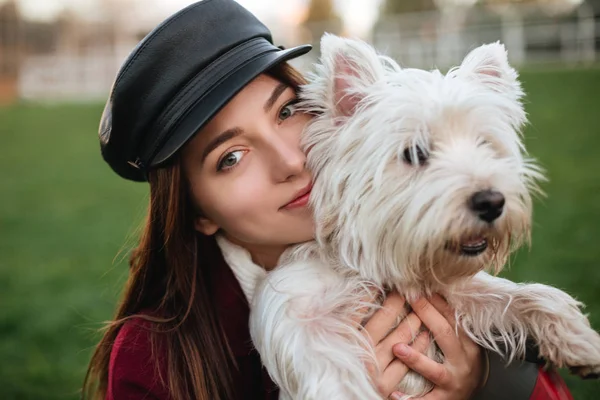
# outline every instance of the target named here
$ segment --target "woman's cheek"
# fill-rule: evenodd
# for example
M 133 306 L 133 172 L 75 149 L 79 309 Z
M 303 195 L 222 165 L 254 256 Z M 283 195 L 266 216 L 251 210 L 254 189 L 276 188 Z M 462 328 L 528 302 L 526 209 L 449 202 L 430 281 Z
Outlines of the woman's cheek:
M 240 218 L 249 214 L 257 216 L 263 214 L 276 201 L 274 198 L 274 189 L 268 183 L 264 177 L 257 176 L 257 174 L 249 174 L 241 179 L 236 179 L 235 183 L 228 187 L 227 193 L 223 193 L 219 202 L 228 209 L 228 214 L 236 218 Z

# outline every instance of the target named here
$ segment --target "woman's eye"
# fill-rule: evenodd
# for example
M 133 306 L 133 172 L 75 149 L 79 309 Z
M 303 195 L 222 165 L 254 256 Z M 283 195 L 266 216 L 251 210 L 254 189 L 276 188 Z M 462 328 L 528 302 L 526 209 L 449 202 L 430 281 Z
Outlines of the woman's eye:
M 411 146 L 404 149 L 403 156 L 404 160 L 407 164 L 414 165 L 423 165 L 426 163 L 429 156 L 426 150 L 425 150 L 419 146 Z
M 296 101 L 289 103 L 282 108 L 279 113 L 279 119 L 283 121 L 284 120 L 289 118 L 294 115 L 296 111 L 294 107 L 294 105 Z
M 218 169 L 219 171 L 229 169 L 235 166 L 241 159 L 243 157 L 244 151 L 240 150 L 236 151 L 234 151 L 227 154 L 221 160 L 218 165 Z

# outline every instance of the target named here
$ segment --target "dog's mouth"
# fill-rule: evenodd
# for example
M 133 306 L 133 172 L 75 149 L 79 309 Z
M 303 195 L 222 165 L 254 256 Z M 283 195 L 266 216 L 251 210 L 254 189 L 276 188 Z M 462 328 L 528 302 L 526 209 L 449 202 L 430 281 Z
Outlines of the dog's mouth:
M 465 241 L 460 244 L 460 251 L 462 255 L 469 256 L 477 256 L 483 253 L 487 249 L 488 245 L 488 240 L 484 237 L 477 237 Z
M 447 243 L 447 249 L 455 252 L 461 255 L 470 257 L 474 257 L 478 256 L 487 250 L 488 246 L 488 239 L 483 236 L 473 236 L 456 243 Z

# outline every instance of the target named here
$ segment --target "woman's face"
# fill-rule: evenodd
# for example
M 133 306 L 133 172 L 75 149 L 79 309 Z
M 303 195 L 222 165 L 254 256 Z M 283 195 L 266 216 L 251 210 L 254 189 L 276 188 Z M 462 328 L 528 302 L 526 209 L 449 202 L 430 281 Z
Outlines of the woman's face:
M 305 156 L 300 148 L 300 135 L 310 116 L 294 111 L 295 93 L 292 88 L 267 75 L 262 74 L 250 83 L 229 102 L 182 151 L 184 169 L 191 185 L 193 199 L 202 212 L 202 216 L 196 219 L 196 229 L 210 236 L 221 229 L 230 240 L 245 247 L 257 258 L 269 258 L 268 253 L 280 254 L 283 249 L 291 244 L 307 241 L 313 239 L 314 231 L 312 215 L 307 205 L 308 195 L 311 185 L 311 177 L 305 166 Z

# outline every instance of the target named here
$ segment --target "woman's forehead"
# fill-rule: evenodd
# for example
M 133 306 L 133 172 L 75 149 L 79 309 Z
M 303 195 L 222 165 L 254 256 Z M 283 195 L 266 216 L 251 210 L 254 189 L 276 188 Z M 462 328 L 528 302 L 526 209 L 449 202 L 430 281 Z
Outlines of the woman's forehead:
M 184 150 L 192 148 L 196 151 L 201 151 L 214 136 L 219 134 L 226 130 L 237 128 L 244 130 L 244 126 L 264 114 L 267 114 L 263 107 L 269 100 L 275 89 L 283 84 L 280 81 L 266 74 L 261 74 L 247 85 L 226 104 L 195 136 L 188 144 Z M 284 92 L 294 90 L 286 85 Z

